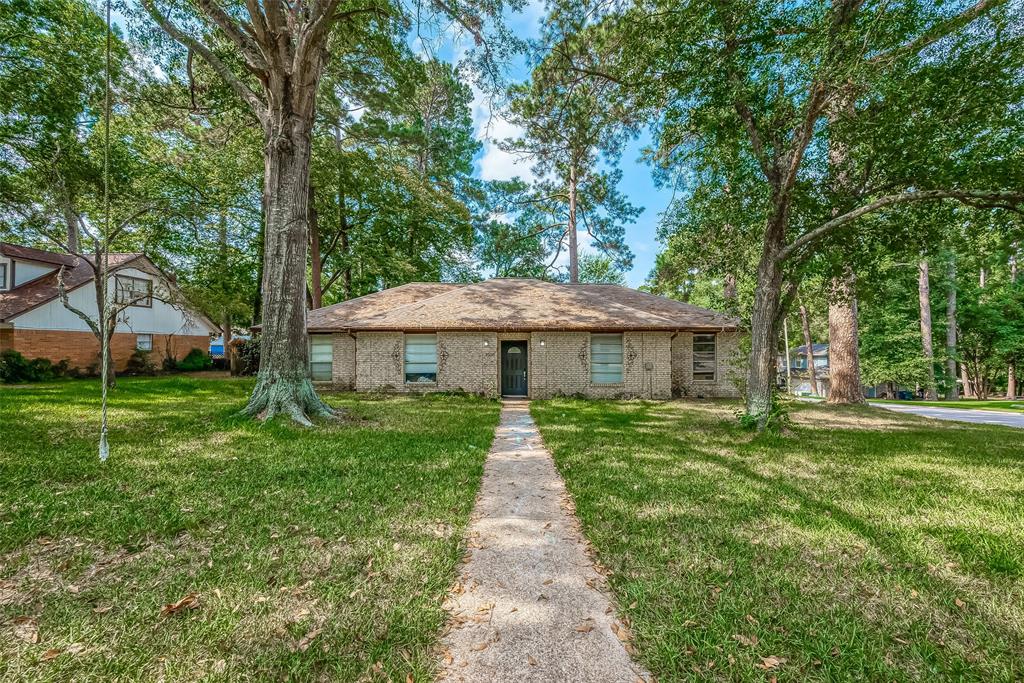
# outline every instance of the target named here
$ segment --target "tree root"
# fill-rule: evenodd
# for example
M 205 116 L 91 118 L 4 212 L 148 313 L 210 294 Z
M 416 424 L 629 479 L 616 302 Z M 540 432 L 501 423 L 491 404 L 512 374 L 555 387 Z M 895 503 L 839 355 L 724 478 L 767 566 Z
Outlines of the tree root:
M 324 402 L 316 392 L 309 378 L 286 379 L 281 377 L 269 378 L 260 376 L 248 404 L 242 411 L 243 415 L 263 421 L 267 421 L 279 415 L 286 415 L 299 425 L 313 427 L 312 418 L 320 418 L 334 419 L 340 417 L 339 412 Z

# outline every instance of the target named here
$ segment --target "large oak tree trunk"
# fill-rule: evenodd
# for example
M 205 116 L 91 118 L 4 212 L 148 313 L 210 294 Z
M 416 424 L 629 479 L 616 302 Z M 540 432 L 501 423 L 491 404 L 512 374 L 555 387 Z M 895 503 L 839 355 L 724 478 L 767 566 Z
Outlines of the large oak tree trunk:
M 859 334 L 857 319 L 856 279 L 852 269 L 848 264 L 842 276 L 833 278 L 829 306 L 829 353 L 830 385 L 828 402 L 838 404 L 865 403 L 860 378 L 859 355 Z M 830 134 L 828 146 L 828 155 L 833 188 L 836 196 L 840 201 L 848 199 L 855 191 L 850 149 L 848 144 L 836 134 Z M 839 89 L 826 114 L 830 126 L 837 126 L 844 119 L 853 118 L 856 114 L 852 87 Z M 833 214 L 839 214 L 840 208 L 837 204 Z
M 937 400 L 932 332 L 932 322 L 930 304 L 929 266 L 927 260 L 920 260 L 919 265 L 919 298 L 920 324 L 922 344 L 922 352 L 927 364 L 927 373 L 926 400 Z
M 783 274 L 776 258 L 777 247 L 781 240 L 784 216 L 779 218 L 776 225 L 769 225 L 758 273 L 751 322 L 751 352 L 746 391 L 746 413 L 757 420 L 758 430 L 766 426 L 776 388 L 777 355 Z
M 828 402 L 835 404 L 859 404 L 865 402 L 860 380 L 856 291 L 856 279 L 851 270 L 845 276 L 833 278 L 829 309 L 829 353 L 830 385 Z
M 809 318 L 807 310 L 804 305 L 800 305 L 799 309 L 802 325 L 803 335 L 806 352 L 809 378 L 812 391 L 815 396 L 820 395 L 819 387 L 817 382 L 813 351 L 813 344 L 810 329 Z
M 301 116 L 289 110 L 286 101 L 281 109 L 273 111 L 266 126 L 265 182 L 266 218 L 264 247 L 263 300 L 263 319 L 260 366 L 256 385 L 245 412 L 264 420 L 282 413 L 303 424 L 310 424 L 309 417 L 333 415 L 333 411 L 317 396 L 311 381 L 306 323 L 306 272 L 308 237 L 309 164 L 311 152 L 312 105 L 308 107 L 307 115 Z
M 310 183 L 309 190 L 308 208 L 309 214 L 309 223 L 311 274 L 310 292 L 312 309 L 319 309 L 322 305 L 323 284 L 322 277 L 322 260 L 320 240 L 318 218 L 314 202 L 315 198 L 314 188 Z
M 948 266 L 947 277 L 946 336 L 946 342 L 948 386 L 946 394 L 946 400 L 958 400 L 961 396 L 957 384 L 957 300 L 956 277 L 956 259 L 951 256 Z

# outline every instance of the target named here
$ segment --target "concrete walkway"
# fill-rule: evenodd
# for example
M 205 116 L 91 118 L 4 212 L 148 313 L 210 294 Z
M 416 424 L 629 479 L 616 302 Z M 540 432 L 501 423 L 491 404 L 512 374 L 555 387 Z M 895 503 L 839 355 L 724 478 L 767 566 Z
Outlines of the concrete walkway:
M 1018 413 L 1007 411 L 1002 411 L 975 409 L 961 409 L 942 407 L 870 402 L 870 405 L 895 412 L 908 413 L 935 419 L 985 424 L 994 424 L 1024 429 L 1024 413 Z
M 443 640 L 440 680 L 473 682 L 635 682 L 649 681 L 651 676 L 630 659 L 629 630 L 619 621 L 603 587 L 604 580 L 593 565 L 562 481 L 531 417 L 527 401 L 508 401 L 503 405 L 500 424 L 485 466 L 482 487 L 468 533 L 469 554 L 459 581 L 445 606 L 449 613 L 449 629 Z

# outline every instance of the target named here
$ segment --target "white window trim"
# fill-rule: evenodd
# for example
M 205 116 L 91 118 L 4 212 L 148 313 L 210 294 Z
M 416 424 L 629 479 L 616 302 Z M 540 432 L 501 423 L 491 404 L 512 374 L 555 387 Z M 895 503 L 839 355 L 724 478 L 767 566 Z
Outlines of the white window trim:
M 137 334 L 136 345 L 136 350 L 140 351 L 153 352 L 153 342 L 154 344 L 153 334 Z M 141 343 L 143 338 L 148 338 L 149 348 L 144 348 Z
M 121 274 L 114 274 L 115 297 L 114 295 L 115 304 L 126 304 L 130 307 L 153 308 L 153 300 L 154 288 L 153 281 L 147 278 Z M 126 290 L 132 294 L 127 299 L 123 300 L 122 293 L 124 290 L 120 285 L 121 282 L 131 283 L 140 282 L 147 283 L 147 296 L 144 298 L 136 298 L 136 291 L 133 284 L 130 290 Z
M 588 367 L 589 382 L 592 387 L 610 387 L 612 388 L 625 386 L 625 333 L 620 333 L 610 332 L 608 333 L 590 333 L 588 337 L 589 353 L 589 369 Z M 622 356 L 620 364 L 622 366 L 621 379 L 616 382 L 598 382 L 594 381 L 593 339 L 595 335 L 600 336 L 618 335 L 621 339 L 621 343 L 620 348 Z
M 0 271 L 2 271 L 2 275 L 0 275 L 0 291 L 7 291 L 12 288 L 8 286 L 7 280 L 10 269 L 9 264 L 5 262 L 6 263 L 0 263 Z
M 694 383 L 707 384 L 717 383 L 718 379 L 718 350 L 719 346 L 717 333 L 694 333 L 691 337 L 691 378 Z M 696 336 L 711 336 L 714 341 L 714 356 L 713 360 L 714 368 L 711 379 L 697 379 L 694 375 L 696 374 L 694 366 L 696 361 L 695 352 L 693 346 L 696 342 Z

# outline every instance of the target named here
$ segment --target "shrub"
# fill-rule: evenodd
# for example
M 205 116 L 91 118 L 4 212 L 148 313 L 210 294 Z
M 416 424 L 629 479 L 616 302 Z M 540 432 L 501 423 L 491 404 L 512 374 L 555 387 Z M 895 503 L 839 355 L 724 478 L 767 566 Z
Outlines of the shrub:
M 8 350 L 0 354 L 0 382 L 7 383 L 17 383 L 43 381 L 50 380 L 67 372 L 68 361 L 62 361 L 56 365 L 46 358 L 37 358 L 30 360 L 26 359 L 21 353 L 15 350 Z
M 187 372 L 204 370 L 209 369 L 212 365 L 212 361 L 209 355 L 201 349 L 193 348 L 177 365 L 178 370 Z
M 157 369 L 150 356 L 150 352 L 137 349 L 132 354 L 127 363 L 125 374 L 132 375 L 145 375 L 152 376 L 156 374 Z
M 236 339 L 231 342 L 234 355 L 237 360 L 236 367 L 233 371 L 239 375 L 255 375 L 258 371 L 260 363 L 260 348 L 261 342 L 259 336 L 254 336 L 248 340 Z

